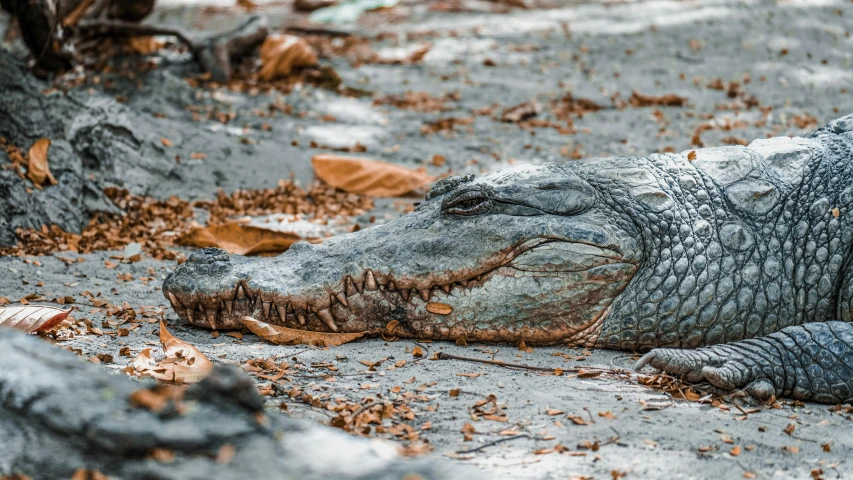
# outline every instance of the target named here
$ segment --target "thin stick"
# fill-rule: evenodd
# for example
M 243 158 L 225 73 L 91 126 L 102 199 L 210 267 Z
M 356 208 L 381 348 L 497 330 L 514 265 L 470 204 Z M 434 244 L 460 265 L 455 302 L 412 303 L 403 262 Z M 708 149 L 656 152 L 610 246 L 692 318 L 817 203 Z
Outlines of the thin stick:
M 595 367 L 579 368 L 563 368 L 557 367 L 553 368 L 539 367 L 521 364 L 511 363 L 495 360 L 488 360 L 454 355 L 442 352 L 438 352 L 435 358 L 439 360 L 457 360 L 494 365 L 509 368 L 514 368 L 553 373 L 558 369 L 570 373 L 579 373 L 583 371 L 596 371 L 604 373 L 618 373 L 618 370 Z
M 454 453 L 459 454 L 465 454 L 474 453 L 478 451 L 482 450 L 488 447 L 493 446 L 505 442 L 515 440 L 521 438 L 531 438 L 536 439 L 525 433 L 514 436 L 499 438 L 499 439 L 486 443 L 478 447 L 473 448 L 468 450 L 458 451 Z

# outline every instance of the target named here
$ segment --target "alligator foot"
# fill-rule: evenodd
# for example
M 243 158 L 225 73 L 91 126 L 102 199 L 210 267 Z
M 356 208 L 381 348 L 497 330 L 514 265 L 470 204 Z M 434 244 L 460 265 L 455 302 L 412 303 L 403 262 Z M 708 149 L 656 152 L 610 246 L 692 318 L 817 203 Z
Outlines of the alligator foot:
M 647 364 L 672 374 L 684 375 L 688 381 L 696 382 L 705 380 L 717 387 L 727 390 L 743 389 L 751 395 L 762 400 L 784 396 L 827 403 L 845 403 L 853 400 L 853 324 L 833 321 L 789 327 L 765 337 L 696 349 L 654 349 L 642 357 L 634 367 L 637 371 Z

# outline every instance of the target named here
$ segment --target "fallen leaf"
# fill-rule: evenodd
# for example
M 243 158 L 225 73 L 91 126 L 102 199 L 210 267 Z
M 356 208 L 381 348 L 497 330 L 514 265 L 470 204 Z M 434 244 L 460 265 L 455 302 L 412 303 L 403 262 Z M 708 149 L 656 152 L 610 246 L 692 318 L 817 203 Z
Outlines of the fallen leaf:
M 799 447 L 797 446 L 783 446 L 782 449 L 787 451 L 793 454 L 798 454 L 799 452 Z
M 749 479 L 753 479 L 757 478 L 757 474 L 754 473 L 749 471 L 747 471 L 743 473 L 743 478 Z
M 823 451 L 826 452 L 830 452 L 832 451 L 831 447 L 831 443 L 827 442 L 828 443 L 823 443 L 821 446 Z
M 609 420 L 617 418 L 616 417 L 613 413 L 609 411 L 609 410 L 605 412 L 598 412 L 598 416 Z
M 695 150 L 694 151 L 690 151 L 687 156 L 688 161 L 692 161 L 696 160 L 697 156 L 697 154 Z
M 141 55 L 150 55 L 159 50 L 165 46 L 165 42 L 153 36 L 132 36 L 127 39 L 127 45 L 131 52 Z
M 255 255 L 265 253 L 280 253 L 286 250 L 293 244 L 301 240 L 306 240 L 310 242 L 316 242 L 320 240 L 316 238 L 303 239 L 296 233 L 264 228 L 256 225 L 252 225 L 235 221 L 222 224 L 195 228 L 180 236 L 176 242 L 180 245 L 199 247 L 220 247 L 229 253 L 244 255 Z
M 213 363 L 194 346 L 173 336 L 166 328 L 161 320 L 160 325 L 160 341 L 166 358 L 159 362 L 155 361 L 150 348 L 144 349 L 134 360 L 132 364 L 133 369 L 139 376 L 150 376 L 156 379 L 172 383 L 196 383 L 210 374 L 213 369 Z
M 28 154 L 28 167 L 27 176 L 34 184 L 40 186 L 44 184 L 47 179 L 52 186 L 58 183 L 49 170 L 48 161 L 48 150 L 52 140 L 42 138 L 35 141 L 31 147 Z
M 729 453 L 733 456 L 739 456 L 741 452 L 741 448 L 740 446 L 736 446 L 732 448 Z
M 566 412 L 556 409 L 547 409 L 546 412 L 547 415 L 551 416 L 560 415 Z
M 448 315 L 453 312 L 452 306 L 443 303 L 435 302 L 428 302 L 425 309 L 431 313 L 442 315 Z
M 173 144 L 172 141 L 164 137 L 161 137 L 161 142 L 163 146 L 168 147 L 172 147 Z
M 241 321 L 247 328 L 255 334 L 273 343 L 283 345 L 305 344 L 326 347 L 338 346 L 355 340 L 364 336 L 367 332 L 351 333 L 325 333 L 294 329 L 284 327 L 265 323 L 248 316 L 243 316 Z
M 332 154 L 323 154 L 312 157 L 312 163 L 317 177 L 332 186 L 351 193 L 362 194 L 378 197 L 398 197 L 422 188 L 431 183 L 434 178 L 421 171 L 381 161 L 362 158 Z
M 432 48 L 432 43 L 426 42 L 403 47 L 397 47 L 385 48 L 374 54 L 371 60 L 373 63 L 384 64 L 411 64 L 420 62 Z
M 50 331 L 66 318 L 72 311 L 74 307 L 64 310 L 51 306 L 35 305 L 28 305 L 24 306 L 12 306 L 0 307 L 0 327 L 6 327 L 24 331 L 29 333 Z
M 294 69 L 314 66 L 318 64 L 317 54 L 311 46 L 301 37 L 279 34 L 272 34 L 267 36 L 260 48 L 261 67 L 258 75 L 261 80 L 268 81 L 278 78 L 287 77 Z
M 541 108 L 538 102 L 532 100 L 504 109 L 501 118 L 502 122 L 516 123 L 535 117 L 539 112 Z
M 683 107 L 687 104 L 688 99 L 674 94 L 668 94 L 660 96 L 645 95 L 633 90 L 632 96 L 629 100 L 629 104 L 634 107 L 663 106 Z
M 460 393 L 460 389 L 451 389 L 449 392 L 449 396 L 452 397 L 458 397 Z
M 588 425 L 589 423 L 582 417 L 575 415 L 568 415 L 568 417 L 567 418 L 577 425 Z
M 412 353 L 413 357 L 414 357 L 418 358 L 423 357 L 423 349 L 419 346 L 417 346 L 413 348 Z

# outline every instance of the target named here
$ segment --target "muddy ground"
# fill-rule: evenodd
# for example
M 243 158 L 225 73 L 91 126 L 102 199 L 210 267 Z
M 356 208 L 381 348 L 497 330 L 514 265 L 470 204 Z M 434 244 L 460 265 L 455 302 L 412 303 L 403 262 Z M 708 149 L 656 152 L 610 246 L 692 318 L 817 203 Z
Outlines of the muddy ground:
M 138 194 L 210 199 L 217 189 L 266 188 L 293 174 L 302 185 L 312 181 L 311 157 L 326 150 L 310 147 L 311 141 L 337 149 L 362 144 L 368 156 L 414 167 L 425 166 L 431 174 L 490 172 L 514 163 L 570 162 L 598 156 L 636 155 L 669 149 L 679 151 L 775 135 L 799 135 L 853 109 L 853 3 L 837 0 L 799 0 L 780 2 L 670 1 L 552 4 L 548 10 L 516 10 L 495 14 L 493 4 L 470 2 L 463 13 L 435 12 L 422 3 L 406 2 L 392 10 L 367 15 L 352 29 L 369 38 L 374 51 L 432 41 L 433 45 L 421 64 L 408 65 L 354 64 L 343 55 L 324 58 L 350 87 L 371 92 L 375 98 L 411 90 L 438 96 L 458 92 L 442 112 L 424 112 L 374 104 L 371 96 L 353 97 L 314 87 L 255 95 L 193 89 L 182 79 L 197 72 L 189 57 L 161 57 L 159 67 L 136 80 L 82 86 L 107 100 L 121 95 L 131 115 L 146 115 L 144 148 L 163 158 L 183 157 L 153 182 L 116 178 Z M 451 360 L 429 361 L 435 351 L 547 367 L 629 367 L 632 358 L 620 352 L 596 351 L 581 361 L 552 355 L 585 356 L 580 351 L 559 347 L 520 351 L 515 346 L 423 344 L 424 357 L 413 357 L 414 342 L 370 339 L 330 349 L 273 346 L 248 333 L 241 339 L 186 327 L 167 309 L 165 315 L 175 335 L 196 345 L 215 362 L 241 364 L 252 358 L 270 358 L 304 366 L 304 373 L 278 382 L 267 399 L 269 407 L 325 423 L 335 414 L 286 395 L 296 387 L 323 399 L 399 401 L 407 391 L 422 396 L 411 404 L 415 419 L 407 421 L 444 461 L 473 465 L 495 478 L 769 478 L 829 478 L 849 478 L 853 440 L 850 415 L 819 404 L 752 409 L 743 402 L 732 401 L 719 408 L 705 403 L 676 401 L 629 378 L 557 377 Z M 112 304 L 167 307 L 158 287 L 175 263 L 149 259 L 108 270 L 104 263 L 116 251 L 83 255 L 85 262 L 69 264 L 56 258 L 0 258 L 0 295 L 14 300 L 36 292 L 47 299 L 72 295 L 79 304 L 78 319 L 87 318 L 98 328 L 106 318 L 81 292 L 98 293 Z M 554 119 L 550 103 L 569 92 L 605 107 L 573 119 L 574 131 L 524 127 L 498 121 L 503 108 L 535 99 L 544 107 L 540 118 Z M 143 323 L 127 336 L 83 334 L 63 343 L 87 357 L 110 353 L 114 362 L 102 366 L 118 374 L 142 348 L 157 345 L 156 324 Z M 228 5 L 206 8 L 164 2 L 150 21 L 213 28 L 228 26 L 247 13 Z M 614 107 L 635 91 L 647 95 L 675 94 L 689 99 L 684 107 Z M 450 131 L 424 135 L 421 127 L 442 117 L 466 118 L 496 103 L 498 108 Z M 227 126 L 214 120 L 195 123 L 187 106 L 201 103 L 237 115 Z M 492 393 L 506 413 L 505 422 L 480 419 L 472 406 Z M 287 4 L 263 7 L 273 27 L 297 20 Z M 293 114 L 259 118 L 253 111 L 279 101 L 293 106 Z M 378 221 L 397 215 L 402 206 L 389 200 L 378 202 Z M 462 429 L 469 422 L 477 432 L 465 442 Z M 463 452 L 500 439 L 510 439 L 468 454 Z M 359 361 L 385 360 L 371 371 Z M 433 155 L 444 155 L 447 164 L 434 166 Z M 204 160 L 188 159 L 192 151 L 208 154 Z M 548 452 L 559 442 L 569 453 Z M 581 416 L 584 426 L 570 420 L 567 415 Z M 173 142 L 168 149 L 159 143 L 162 136 Z M 116 279 L 129 271 L 132 281 Z M 131 357 L 119 355 L 128 346 Z

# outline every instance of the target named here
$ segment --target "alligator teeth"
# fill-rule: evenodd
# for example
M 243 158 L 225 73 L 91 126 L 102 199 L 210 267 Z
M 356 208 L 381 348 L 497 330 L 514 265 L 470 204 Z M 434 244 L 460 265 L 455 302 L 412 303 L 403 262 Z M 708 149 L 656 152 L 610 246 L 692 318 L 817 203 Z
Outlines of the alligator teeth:
M 237 286 L 237 289 L 235 297 L 237 300 L 242 299 L 246 298 L 245 293 L 241 283 L 240 285 Z
M 335 297 L 341 304 L 348 308 L 348 302 L 347 295 L 343 293 L 338 293 Z
M 468 286 L 468 281 L 466 280 L 461 280 L 456 283 L 459 283 L 462 287 L 467 288 Z
M 278 312 L 281 322 L 284 323 L 286 319 L 286 308 L 287 307 L 283 306 L 276 305 L 276 308 Z
M 440 285 L 439 288 L 446 294 L 450 294 L 451 289 L 451 285 L 447 284 L 448 285 Z
M 233 300 L 224 301 L 226 309 L 229 315 L 233 313 Z
M 421 298 L 424 302 L 428 302 L 430 299 L 430 291 L 429 289 L 419 290 L 419 294 Z
M 216 323 L 217 311 L 213 309 L 207 309 L 206 312 L 206 317 L 208 325 L 211 329 L 216 329 Z
M 301 325 L 305 325 L 306 324 L 306 320 L 305 315 L 303 312 L 298 312 L 297 315 L 298 320 Z
M 373 291 L 377 290 L 377 285 L 376 280 L 372 272 L 373 271 L 368 270 L 365 276 L 364 287 L 366 290 Z
M 403 289 L 399 291 L 400 296 L 402 297 L 405 302 L 408 302 L 410 297 L 410 294 L 409 290 L 405 289 Z
M 345 287 L 346 295 L 351 296 L 361 292 L 351 278 L 351 277 L 347 276 L 345 283 Z
M 329 309 L 324 309 L 317 312 L 316 313 L 320 320 L 325 324 L 333 331 L 339 331 L 334 321 L 334 318 Z
M 189 323 L 193 324 L 194 322 L 195 311 L 191 309 L 187 309 L 186 312 Z
M 169 298 L 171 303 L 174 308 L 183 307 L 183 305 L 177 298 L 173 293 L 169 292 L 168 295 Z
M 270 310 L 271 306 L 271 302 L 264 302 L 262 303 L 263 313 L 265 318 L 269 318 Z
M 398 289 L 396 284 L 392 279 L 387 285 L 387 291 L 394 292 L 396 292 Z

